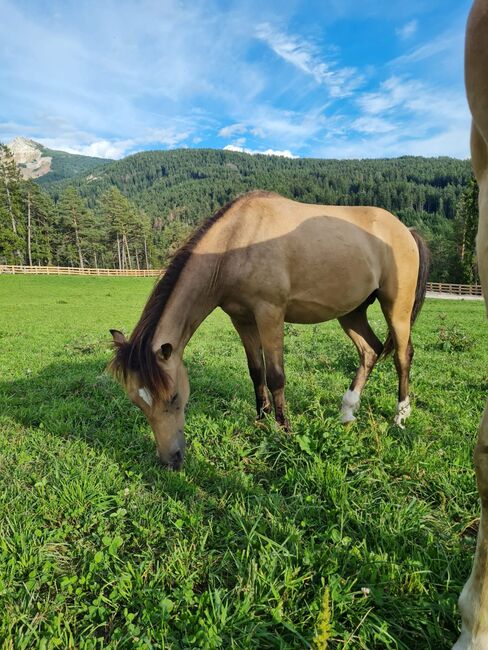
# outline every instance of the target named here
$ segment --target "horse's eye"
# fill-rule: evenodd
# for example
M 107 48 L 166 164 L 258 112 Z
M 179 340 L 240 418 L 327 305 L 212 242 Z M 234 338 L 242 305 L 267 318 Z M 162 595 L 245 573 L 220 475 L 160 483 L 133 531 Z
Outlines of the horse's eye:
M 178 396 L 177 392 L 174 396 L 173 395 L 170 402 L 172 406 L 176 401 L 178 397 Z

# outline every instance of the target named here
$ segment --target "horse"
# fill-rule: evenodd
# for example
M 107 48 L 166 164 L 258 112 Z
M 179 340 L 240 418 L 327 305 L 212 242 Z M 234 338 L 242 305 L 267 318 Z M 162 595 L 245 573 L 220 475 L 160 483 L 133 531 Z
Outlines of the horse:
M 467 24 L 465 47 L 465 77 L 467 97 L 472 116 L 471 141 L 471 150 L 473 170 L 479 186 L 479 217 L 477 239 L 477 257 L 479 273 L 486 305 L 488 310 L 488 0 L 475 0 L 470 13 Z M 474 453 L 474 461 L 477 483 L 481 506 L 481 512 L 476 551 L 471 574 L 460 595 L 459 605 L 462 621 L 461 634 L 455 645 L 455 650 L 488 650 L 488 401 L 478 430 L 478 438 Z
M 131 401 L 144 412 L 155 435 L 157 454 L 162 463 L 173 470 L 181 467 L 185 453 L 184 414 L 189 395 L 188 375 L 182 360 L 185 347 L 199 325 L 218 306 L 228 314 L 242 342 L 255 392 L 257 416 L 261 418 L 272 411 L 268 390 L 272 397 L 276 422 L 288 431 L 284 392 L 283 334 L 285 322 L 309 324 L 337 319 L 358 350 L 361 363 L 342 401 L 341 418 L 344 423 L 352 422 L 358 409 L 362 390 L 377 360 L 393 350 L 399 385 L 395 423 L 402 427 L 411 410 L 409 395 L 409 374 L 413 353 L 411 329 L 425 298 L 429 259 L 428 247 L 422 238 L 387 211 L 376 207 L 327 206 L 299 203 L 274 193 L 255 191 L 238 197 L 206 220 L 176 253 L 162 278 L 157 282 L 129 339 L 118 330 L 110 330 L 116 352 L 109 369 L 123 384 Z M 383 345 L 368 324 L 367 308 L 377 298 L 390 331 Z

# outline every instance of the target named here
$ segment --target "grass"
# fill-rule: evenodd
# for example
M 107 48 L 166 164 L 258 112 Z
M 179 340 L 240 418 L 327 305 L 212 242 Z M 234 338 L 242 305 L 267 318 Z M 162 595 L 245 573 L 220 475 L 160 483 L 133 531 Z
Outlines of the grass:
M 470 571 L 474 549 L 478 508 L 471 454 L 487 388 L 488 347 L 482 302 L 427 301 L 415 330 L 416 355 L 412 375 L 413 414 L 404 431 L 391 426 L 396 400 L 396 379 L 391 359 L 377 366 L 365 392 L 358 422 L 346 429 L 338 423 L 339 404 L 356 366 L 356 352 L 335 323 L 313 326 L 286 326 L 287 394 L 294 434 L 287 437 L 269 421 L 260 429 L 254 425 L 254 398 L 240 343 L 226 316 L 216 311 L 196 333 L 186 352 L 192 391 L 186 431 L 190 447 L 182 473 L 165 472 L 156 463 L 154 442 L 144 418 L 103 370 L 110 358 L 109 327 L 131 331 L 152 284 L 152 280 L 116 278 L 49 278 L 0 276 L 0 643 L 2 648 L 113 648 L 164 649 L 217 648 L 306 648 L 314 641 L 322 648 L 449 649 L 458 631 L 457 596 Z M 373 326 L 384 336 L 384 323 L 377 308 L 370 309 Z

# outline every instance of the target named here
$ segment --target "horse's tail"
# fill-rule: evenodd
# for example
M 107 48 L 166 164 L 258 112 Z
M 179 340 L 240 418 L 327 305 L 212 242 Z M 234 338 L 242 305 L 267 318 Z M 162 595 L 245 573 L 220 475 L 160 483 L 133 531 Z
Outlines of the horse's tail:
M 417 245 L 419 253 L 419 269 L 414 303 L 411 315 L 411 325 L 413 326 L 421 309 L 424 302 L 427 288 L 427 284 L 430 267 L 431 254 L 428 246 L 426 242 L 415 229 L 409 229 Z M 394 348 L 393 340 L 390 331 L 385 341 L 381 357 L 384 358 L 390 354 Z

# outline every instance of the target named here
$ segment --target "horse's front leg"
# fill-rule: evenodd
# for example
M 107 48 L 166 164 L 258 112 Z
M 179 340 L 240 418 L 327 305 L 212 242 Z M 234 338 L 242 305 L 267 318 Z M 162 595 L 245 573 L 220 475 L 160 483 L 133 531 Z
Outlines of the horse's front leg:
M 286 414 L 285 395 L 284 397 L 285 379 L 283 353 L 284 319 L 283 311 L 274 305 L 262 304 L 255 310 L 255 316 L 265 360 L 266 372 L 266 383 L 272 395 L 276 422 L 288 432 L 290 427 Z
M 262 419 L 264 415 L 271 412 L 272 408 L 265 382 L 265 367 L 259 334 L 256 323 L 252 314 L 247 320 L 240 320 L 232 317 L 233 324 L 241 339 L 245 350 L 249 372 L 254 387 L 256 402 L 257 418 Z

